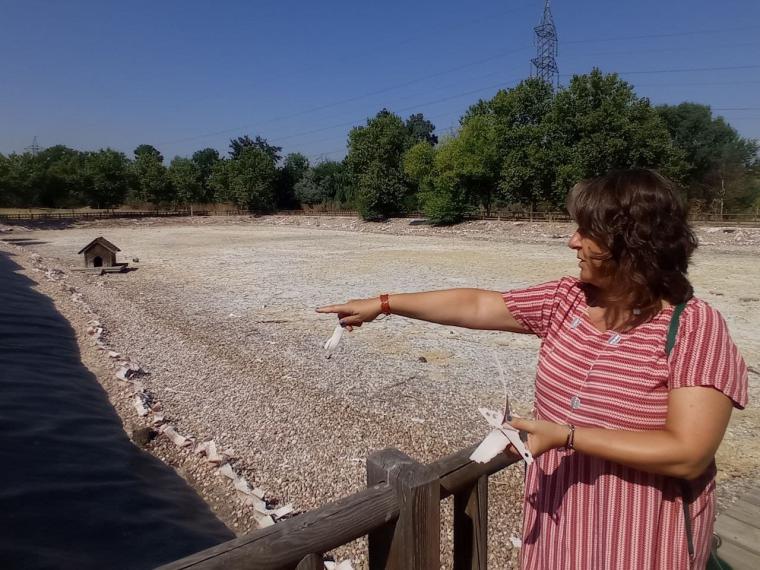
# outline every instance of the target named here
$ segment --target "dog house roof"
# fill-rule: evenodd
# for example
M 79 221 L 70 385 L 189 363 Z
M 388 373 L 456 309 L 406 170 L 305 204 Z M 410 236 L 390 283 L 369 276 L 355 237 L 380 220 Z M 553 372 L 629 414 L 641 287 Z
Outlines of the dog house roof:
M 101 236 L 93 240 L 79 251 L 78 254 L 84 253 L 97 244 L 101 245 L 110 251 L 114 253 L 121 251 L 119 248 Z

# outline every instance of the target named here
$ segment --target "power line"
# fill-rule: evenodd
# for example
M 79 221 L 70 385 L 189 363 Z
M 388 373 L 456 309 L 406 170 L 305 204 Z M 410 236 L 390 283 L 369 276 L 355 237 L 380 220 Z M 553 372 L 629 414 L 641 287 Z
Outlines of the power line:
M 760 68 L 760 65 L 743 65 L 739 66 L 723 66 L 694 68 L 676 68 L 656 70 L 639 70 L 619 71 L 613 72 L 619 75 L 644 74 L 678 73 L 714 71 L 737 70 L 755 69 Z M 578 74 L 561 74 L 562 77 L 567 77 Z
M 697 35 L 719 33 L 756 30 L 760 29 L 757 24 L 752 26 L 745 26 L 733 28 L 698 30 L 682 32 L 655 34 L 651 34 L 631 36 L 625 36 L 601 38 L 594 38 L 566 41 L 562 43 L 568 45 L 603 42 L 610 41 L 623 41 L 645 39 L 651 39 Z
M 404 82 L 340 100 L 254 123 L 202 134 L 165 141 L 156 144 L 160 145 L 169 145 L 196 140 L 253 129 L 259 129 L 265 125 L 317 112 L 329 108 L 353 102 L 380 94 L 385 93 L 437 77 L 486 63 L 496 59 L 524 51 L 529 48 L 514 48 L 488 57 L 463 64 L 434 73 L 418 77 Z M 567 44 L 575 44 L 636 39 L 648 39 L 664 37 L 673 37 L 758 29 L 760 26 L 748 26 L 737 28 L 729 28 L 721 30 L 699 30 L 687 32 L 660 34 L 651 34 L 635 36 L 626 36 L 615 38 L 600 38 L 568 41 Z M 760 66 L 756 65 L 738 66 L 663 70 L 641 71 L 643 70 L 617 72 L 621 74 L 648 74 L 747 69 L 752 69 Z M 568 77 L 574 74 L 561 74 L 562 77 Z
M 422 76 L 394 85 L 359 95 L 289 114 L 273 118 L 259 123 L 240 126 L 195 136 L 157 143 L 158 145 L 173 144 L 221 135 L 253 128 L 259 128 L 263 125 L 282 120 L 293 118 L 362 99 L 391 91 L 450 73 L 492 61 L 505 56 L 527 50 L 527 48 L 518 48 L 499 53 L 489 57 L 464 64 L 438 72 Z

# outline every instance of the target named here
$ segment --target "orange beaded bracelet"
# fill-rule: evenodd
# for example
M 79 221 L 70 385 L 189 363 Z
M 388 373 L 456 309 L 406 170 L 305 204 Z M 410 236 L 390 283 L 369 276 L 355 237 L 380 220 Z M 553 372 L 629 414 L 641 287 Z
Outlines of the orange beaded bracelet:
M 389 294 L 380 294 L 381 312 L 387 316 L 391 315 L 391 311 L 389 303 Z

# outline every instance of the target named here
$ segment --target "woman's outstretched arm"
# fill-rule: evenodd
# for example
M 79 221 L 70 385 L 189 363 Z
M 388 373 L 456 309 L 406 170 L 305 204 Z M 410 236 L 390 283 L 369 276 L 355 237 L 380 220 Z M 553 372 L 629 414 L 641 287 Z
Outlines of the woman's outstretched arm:
M 393 314 L 435 323 L 484 330 L 499 330 L 524 333 L 528 332 L 511 314 L 499 292 L 479 289 L 460 288 L 426 292 L 393 294 L 389 296 L 389 306 Z M 349 329 L 374 320 L 382 311 L 379 296 L 375 298 L 352 300 L 345 303 L 325 306 L 316 310 L 321 313 L 337 313 L 342 324 Z

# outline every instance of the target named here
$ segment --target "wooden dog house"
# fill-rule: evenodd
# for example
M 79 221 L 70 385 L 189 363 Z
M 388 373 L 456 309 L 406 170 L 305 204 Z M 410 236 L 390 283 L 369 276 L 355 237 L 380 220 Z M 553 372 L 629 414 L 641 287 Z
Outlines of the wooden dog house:
M 101 236 L 96 238 L 80 250 L 77 254 L 84 254 L 85 267 L 90 268 L 106 268 L 122 266 L 127 264 L 117 264 L 116 259 L 116 252 L 121 251 L 119 248 Z

